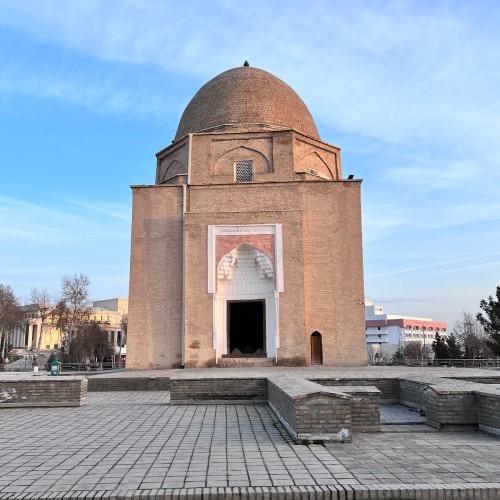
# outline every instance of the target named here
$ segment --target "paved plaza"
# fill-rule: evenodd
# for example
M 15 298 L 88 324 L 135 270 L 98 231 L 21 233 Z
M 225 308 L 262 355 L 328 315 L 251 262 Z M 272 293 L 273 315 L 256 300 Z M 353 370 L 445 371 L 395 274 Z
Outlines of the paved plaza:
M 398 431 L 355 435 L 352 443 L 302 445 L 294 444 L 266 404 L 189 405 L 170 406 L 168 392 L 153 392 L 113 392 L 89 393 L 87 406 L 72 408 L 14 408 L 0 410 L 0 498 L 124 498 L 197 497 L 217 498 L 231 495 L 252 498 L 267 496 L 281 498 L 330 497 L 331 491 L 339 493 L 333 498 L 433 498 L 422 493 L 450 492 L 466 488 L 490 495 L 500 492 L 500 439 L 478 432 L 439 432 L 426 428 L 428 432 L 418 432 L 424 426 L 418 413 L 396 406 L 382 409 L 383 428 L 395 428 L 398 420 L 406 422 Z M 465 496 L 462 498 L 499 498 L 495 496 Z M 403 497 L 401 491 L 414 492 Z M 391 490 L 395 496 L 385 496 Z

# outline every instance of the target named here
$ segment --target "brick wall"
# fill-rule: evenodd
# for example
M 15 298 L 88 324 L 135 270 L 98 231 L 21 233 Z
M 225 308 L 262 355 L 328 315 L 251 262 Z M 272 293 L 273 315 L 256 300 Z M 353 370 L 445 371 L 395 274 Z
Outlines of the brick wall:
M 188 378 L 173 376 L 170 379 L 170 397 L 173 404 L 181 402 L 216 400 L 232 400 L 267 401 L 267 382 L 265 378 L 257 378 L 253 379 L 245 378 Z
M 438 428 L 458 426 L 478 426 L 482 430 L 495 435 L 500 435 L 500 393 L 492 387 L 487 387 L 487 382 L 498 383 L 497 379 L 489 377 L 456 377 L 452 379 L 440 378 L 429 376 L 420 376 L 413 379 L 404 379 L 399 381 L 400 403 L 418 406 L 424 410 L 428 424 Z
M 461 391 L 454 392 L 437 389 L 431 386 L 426 389 L 423 404 L 428 424 L 439 427 L 454 425 L 477 425 L 478 421 L 476 398 L 475 394 L 467 391 L 459 392 Z
M 324 387 L 304 379 L 281 376 L 268 378 L 268 396 L 269 404 L 286 429 L 293 438 L 299 441 L 305 439 L 312 440 L 351 441 L 351 397 L 332 387 Z
M 88 379 L 88 392 L 94 392 L 117 391 L 170 391 L 170 377 L 152 377 L 148 378 L 144 377 L 140 378 L 141 377 L 111 377 L 109 376 L 101 378 L 93 376 Z
M 133 207 L 128 326 L 127 339 L 127 369 L 150 369 L 180 367 L 181 363 L 182 301 L 182 186 L 164 186 L 133 187 Z
M 81 406 L 86 404 L 87 392 L 87 378 L 75 376 L 54 377 L 42 376 L 33 376 L 11 377 L 0 379 L 0 407 L 28 407 L 47 406 L 51 407 L 58 406 Z
M 337 180 L 342 177 L 340 158 L 340 149 L 325 143 L 315 140 L 311 138 L 307 138 L 298 134 L 294 134 L 293 148 L 295 163 L 294 167 L 296 172 L 306 172 L 310 169 L 316 170 L 321 174 L 331 179 Z
M 172 181 L 174 176 L 181 174 L 187 174 L 189 143 L 187 138 L 171 147 L 157 153 L 157 165 L 156 184 Z
M 478 415 L 478 422 L 480 429 L 495 435 L 500 436 L 500 393 L 491 389 L 484 392 L 480 392 L 476 394 L 477 409 Z
M 351 419 L 353 431 L 374 432 L 380 431 L 380 391 L 374 386 L 359 385 L 357 386 L 349 385 L 343 386 L 336 386 L 336 389 L 351 396 Z
M 322 336 L 324 364 L 336 366 L 358 366 L 366 364 L 363 267 L 361 235 L 360 182 L 318 182 L 300 182 L 302 217 L 302 240 L 303 248 L 305 319 L 307 358 L 310 359 L 310 335 L 317 330 Z
M 428 383 L 420 381 L 408 380 L 401 379 L 403 380 L 399 380 L 399 402 L 407 405 L 420 407 L 424 407 L 424 399 L 425 393 Z

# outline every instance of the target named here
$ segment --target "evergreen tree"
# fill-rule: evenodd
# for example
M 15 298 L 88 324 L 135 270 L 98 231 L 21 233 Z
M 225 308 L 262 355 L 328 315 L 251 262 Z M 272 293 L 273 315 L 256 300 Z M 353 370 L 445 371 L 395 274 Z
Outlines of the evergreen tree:
M 462 350 L 455 335 L 453 333 L 448 336 L 447 341 L 450 357 L 452 359 L 458 359 L 462 358 Z
M 489 296 L 487 300 L 480 300 L 480 308 L 484 311 L 485 315 L 482 313 L 477 313 L 477 319 L 482 325 L 489 338 L 486 342 L 487 345 L 495 355 L 500 356 L 500 286 L 497 286 L 496 291 L 496 298 Z
M 405 362 L 404 350 L 401 346 L 392 356 L 390 362 L 392 364 L 398 365 L 406 363 Z
M 450 359 L 451 355 L 449 347 L 444 336 L 443 337 L 438 333 L 435 334 L 435 339 L 432 344 L 432 348 L 434 352 L 435 359 Z

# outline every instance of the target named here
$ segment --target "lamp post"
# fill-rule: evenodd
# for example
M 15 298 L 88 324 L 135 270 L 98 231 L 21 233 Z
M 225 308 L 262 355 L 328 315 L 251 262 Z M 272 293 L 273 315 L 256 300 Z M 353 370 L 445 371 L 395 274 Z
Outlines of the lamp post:
M 425 367 L 427 364 L 427 359 L 426 340 L 426 329 L 423 325 L 422 327 L 423 337 L 423 342 L 422 361 L 423 365 L 425 360 Z
M 120 318 L 120 329 L 119 350 L 119 368 L 122 368 L 122 359 L 121 355 L 122 349 L 122 345 L 124 340 L 125 326 L 125 311 L 123 308 L 119 307 L 118 306 L 118 310 Z

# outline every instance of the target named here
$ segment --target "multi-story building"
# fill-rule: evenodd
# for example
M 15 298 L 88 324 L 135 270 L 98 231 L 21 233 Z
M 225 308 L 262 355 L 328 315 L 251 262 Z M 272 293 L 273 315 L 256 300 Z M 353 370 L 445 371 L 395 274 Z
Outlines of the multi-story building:
M 125 334 L 128 310 L 128 299 L 117 298 L 94 301 L 88 319 L 91 322 L 97 323 L 107 334 L 114 351 L 114 362 L 123 364 L 126 356 L 126 338 Z M 41 321 L 39 309 L 33 304 L 22 306 L 24 314 L 23 321 L 16 328 L 11 336 L 10 341 L 13 349 L 24 350 L 30 352 L 38 349 L 38 342 L 41 330 Z M 41 353 L 48 354 L 53 351 L 57 351 L 61 346 L 61 331 L 55 324 L 56 318 L 51 311 L 47 315 L 45 326 L 43 330 L 40 346 Z
M 367 346 L 382 357 L 389 358 L 401 347 L 410 342 L 419 343 L 423 346 L 431 346 L 437 332 L 442 335 L 447 333 L 447 324 L 443 322 L 436 322 L 429 318 L 425 318 L 388 314 L 384 313 L 382 306 L 373 304 L 373 301 L 367 300 L 365 304 L 366 338 Z
M 23 349 L 29 351 L 37 349 L 41 328 L 41 321 L 39 309 L 33 304 L 22 306 L 23 314 L 23 321 L 17 325 L 10 337 L 10 343 L 14 349 Z M 49 314 L 43 331 L 40 346 L 40 350 L 57 350 L 60 346 L 60 331 L 53 323 L 53 317 Z

